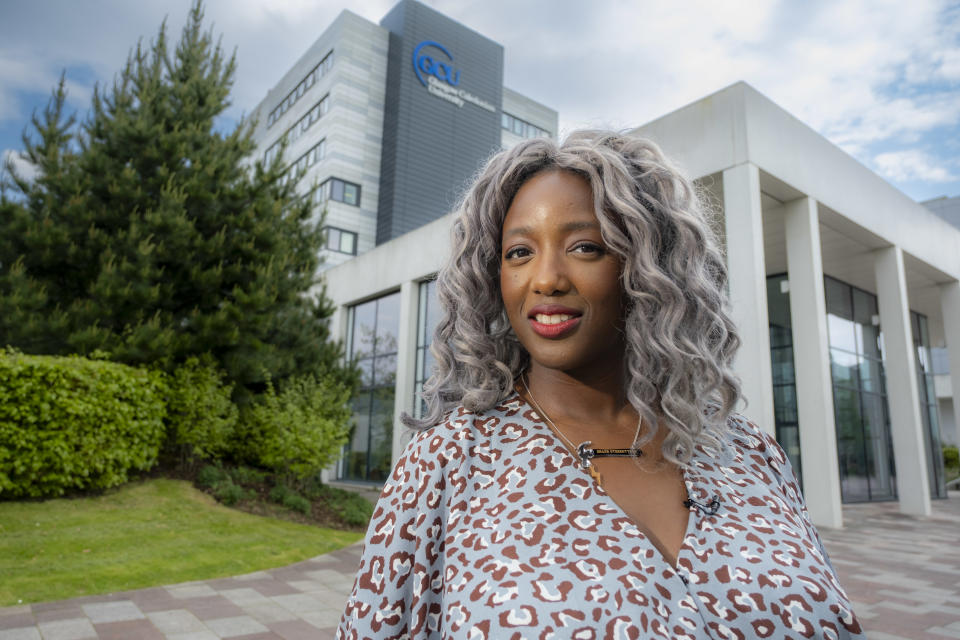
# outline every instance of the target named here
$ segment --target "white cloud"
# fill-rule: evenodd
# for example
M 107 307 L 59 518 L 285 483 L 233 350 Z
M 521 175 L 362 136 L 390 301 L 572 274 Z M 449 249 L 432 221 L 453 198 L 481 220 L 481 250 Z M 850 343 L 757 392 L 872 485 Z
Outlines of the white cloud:
M 904 150 L 900 151 L 881 153 L 874 158 L 874 163 L 878 171 L 884 176 L 892 180 L 902 182 L 919 180 L 925 182 L 948 182 L 958 179 L 948 169 L 926 154 L 917 150 Z
M 31 181 L 35 178 L 38 172 L 37 167 L 22 157 L 20 151 L 16 150 L 6 149 L 0 155 L 0 166 L 5 168 L 9 163 L 19 177 Z
M 953 0 L 813 0 L 801 3 L 784 0 L 689 0 L 680 7 L 677 3 L 610 0 L 488 0 L 480 2 L 425 0 L 429 5 L 505 46 L 505 84 L 560 111 L 561 130 L 582 126 L 634 127 L 742 79 L 839 145 L 868 163 L 880 148 L 901 148 L 942 127 L 960 127 L 960 9 Z M 31 87 L 49 91 L 64 66 L 86 65 L 97 80 L 110 82 L 139 36 L 149 43 L 166 12 L 171 41 L 177 40 L 191 1 L 131 3 L 111 0 L 93 4 L 62 0 L 14 4 L 6 9 L 0 36 L 0 120 L 17 109 L 17 92 Z M 389 0 L 207 0 L 205 16 L 229 53 L 236 47 L 238 68 L 229 116 L 249 113 L 344 8 L 376 22 L 396 4 Z M 91 79 L 71 88 L 75 108 L 87 108 Z

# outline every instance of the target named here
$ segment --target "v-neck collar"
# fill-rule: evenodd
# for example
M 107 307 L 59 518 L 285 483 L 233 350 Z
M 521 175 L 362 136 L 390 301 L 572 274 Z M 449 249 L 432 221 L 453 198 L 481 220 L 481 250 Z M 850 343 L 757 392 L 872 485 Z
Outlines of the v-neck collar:
M 528 402 L 523 397 L 518 391 L 514 389 L 514 395 L 505 402 L 518 401 L 527 411 L 520 410 L 520 414 L 526 417 L 535 416 L 531 421 L 544 433 L 551 438 L 555 450 L 560 450 L 570 465 L 574 467 L 591 483 L 591 487 L 612 513 L 626 519 L 650 544 L 661 562 L 674 573 L 678 573 L 681 559 L 685 556 L 697 534 L 697 519 L 699 515 L 697 508 L 693 505 L 687 507 L 689 511 L 682 542 L 675 557 L 671 560 L 662 542 L 642 523 L 638 522 L 624 510 L 622 506 L 613 499 L 594 478 L 549 424 L 542 414 Z M 689 464 L 681 468 L 687 499 L 702 501 L 707 492 L 703 490 L 697 490 L 695 481 L 700 479 L 696 468 L 696 458 L 701 452 L 697 446 Z

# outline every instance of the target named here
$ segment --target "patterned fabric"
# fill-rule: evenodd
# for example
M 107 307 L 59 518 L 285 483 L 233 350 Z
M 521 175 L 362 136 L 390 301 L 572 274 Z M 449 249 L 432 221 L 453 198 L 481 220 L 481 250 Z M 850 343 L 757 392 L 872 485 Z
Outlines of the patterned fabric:
M 712 516 L 692 505 L 687 531 L 674 568 L 560 442 L 534 410 L 516 395 L 482 415 L 459 410 L 445 423 L 416 434 L 385 486 L 373 516 L 358 576 L 338 631 L 338 639 L 392 638 L 615 638 L 740 639 L 765 638 L 862 638 L 861 630 L 809 517 L 790 466 L 776 442 L 742 417 L 731 417 L 730 446 L 726 456 L 711 456 L 699 449 L 684 477 L 689 498 L 706 505 L 717 495 L 721 507 Z

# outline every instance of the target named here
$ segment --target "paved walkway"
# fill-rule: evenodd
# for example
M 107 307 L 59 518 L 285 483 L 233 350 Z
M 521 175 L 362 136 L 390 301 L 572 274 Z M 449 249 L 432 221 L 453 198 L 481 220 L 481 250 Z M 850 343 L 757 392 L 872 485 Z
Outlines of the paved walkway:
M 324 640 L 332 638 L 352 583 L 362 547 L 353 546 L 287 567 L 236 577 L 0 609 L 0 640 Z M 960 637 L 960 493 L 954 492 L 949 500 L 935 501 L 933 518 L 922 519 L 900 516 L 895 503 L 853 505 L 844 507 L 846 526 L 843 530 L 820 530 L 833 562 L 872 640 L 928 640 Z

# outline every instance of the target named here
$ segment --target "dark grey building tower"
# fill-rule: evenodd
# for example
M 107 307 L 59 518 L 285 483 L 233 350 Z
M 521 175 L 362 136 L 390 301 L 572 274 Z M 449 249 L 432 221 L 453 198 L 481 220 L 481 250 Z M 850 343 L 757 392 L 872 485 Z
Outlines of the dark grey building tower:
M 464 186 L 489 155 L 501 147 L 503 83 L 503 46 L 414 0 L 403 0 L 381 20 L 380 25 L 390 32 L 381 158 L 381 174 L 377 221 L 376 243 L 380 244 L 440 217 L 451 210 Z

